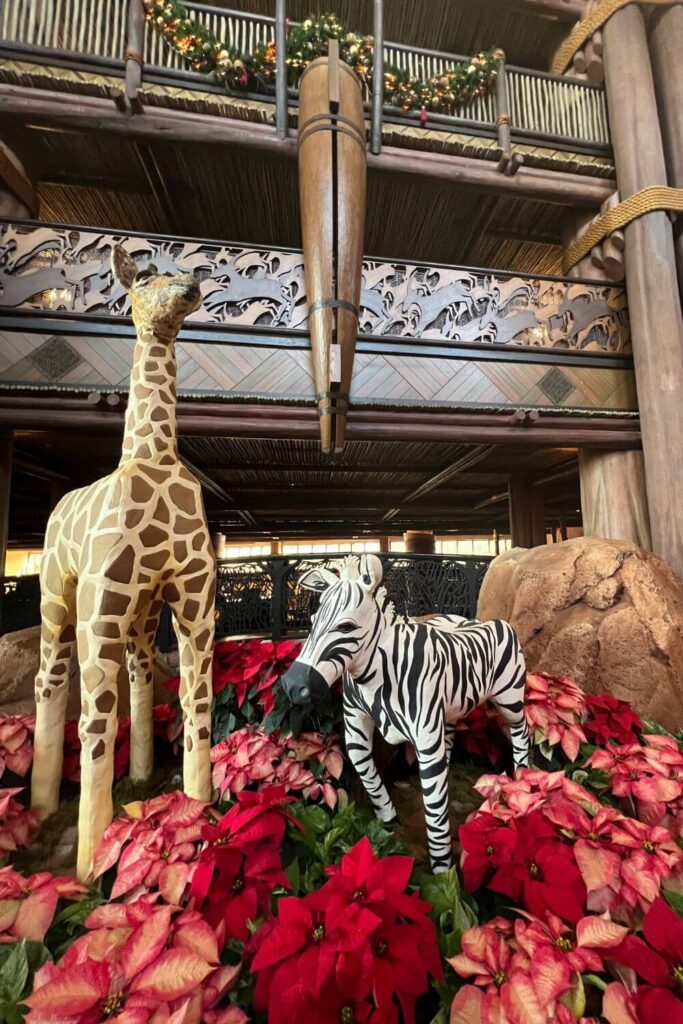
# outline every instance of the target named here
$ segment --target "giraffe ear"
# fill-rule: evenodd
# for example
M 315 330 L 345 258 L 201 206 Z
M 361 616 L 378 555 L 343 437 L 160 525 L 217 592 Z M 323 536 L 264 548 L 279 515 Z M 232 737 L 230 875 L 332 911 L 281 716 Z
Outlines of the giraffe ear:
M 127 290 L 129 290 L 135 278 L 137 271 L 137 266 L 132 258 L 121 245 L 115 244 L 112 250 L 111 262 L 114 275 L 117 281 Z

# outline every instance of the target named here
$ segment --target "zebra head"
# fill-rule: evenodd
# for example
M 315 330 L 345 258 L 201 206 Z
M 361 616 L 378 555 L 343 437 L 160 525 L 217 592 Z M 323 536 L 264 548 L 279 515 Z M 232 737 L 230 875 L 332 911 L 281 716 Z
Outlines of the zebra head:
M 382 579 L 382 563 L 376 555 L 365 555 L 360 559 L 353 557 L 347 559 L 339 576 L 324 568 L 308 570 L 299 580 L 299 585 L 320 594 L 320 603 L 317 611 L 311 620 L 311 630 L 298 658 L 281 678 L 282 687 L 293 704 L 306 705 L 323 699 L 329 689 L 346 671 L 357 667 L 367 646 L 378 634 L 382 615 L 375 596 Z

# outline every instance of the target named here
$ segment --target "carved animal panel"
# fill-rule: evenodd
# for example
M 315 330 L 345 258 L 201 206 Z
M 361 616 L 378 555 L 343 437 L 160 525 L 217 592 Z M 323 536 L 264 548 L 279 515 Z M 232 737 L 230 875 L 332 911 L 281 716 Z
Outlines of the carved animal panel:
M 112 276 L 109 257 L 114 243 L 121 242 L 138 263 L 152 261 L 162 273 L 190 272 L 201 280 L 203 307 L 187 319 L 190 324 L 307 331 L 307 310 L 302 252 L 189 240 L 135 236 L 51 226 L 34 227 L 0 224 L 0 308 L 60 311 L 87 314 L 130 314 L 128 297 Z M 624 353 L 630 351 L 630 333 L 625 289 L 607 284 L 527 277 L 499 272 L 364 259 L 359 334 L 367 336 L 391 336 L 428 341 L 585 349 Z

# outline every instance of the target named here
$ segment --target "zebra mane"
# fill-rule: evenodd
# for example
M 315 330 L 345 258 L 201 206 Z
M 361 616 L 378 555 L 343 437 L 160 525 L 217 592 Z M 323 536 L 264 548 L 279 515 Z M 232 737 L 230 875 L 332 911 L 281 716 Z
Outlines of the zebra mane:
M 357 581 L 360 576 L 360 559 L 354 555 L 349 555 L 343 560 L 340 571 L 340 579 L 345 582 L 350 582 Z
M 386 587 L 380 586 L 377 591 L 375 596 L 380 608 L 386 625 L 394 625 L 398 617 L 393 601 L 389 599 Z

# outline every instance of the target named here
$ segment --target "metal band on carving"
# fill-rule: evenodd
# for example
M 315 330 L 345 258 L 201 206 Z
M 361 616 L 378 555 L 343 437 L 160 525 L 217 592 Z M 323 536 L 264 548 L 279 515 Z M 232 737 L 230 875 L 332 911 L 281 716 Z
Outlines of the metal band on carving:
M 342 403 L 348 406 L 349 398 L 349 394 L 345 392 L 334 392 L 326 391 L 324 392 L 316 393 L 316 402 L 335 399 L 337 403 Z
M 496 128 L 497 128 L 505 124 L 511 124 L 510 117 L 507 115 L 502 114 L 497 117 L 495 124 Z
M 318 299 L 309 305 L 309 316 L 322 309 L 329 308 L 339 308 L 351 313 L 358 319 L 359 317 L 359 309 L 349 301 L 330 298 Z
M 365 156 L 366 144 L 357 131 L 352 131 L 344 125 L 332 123 L 332 115 L 330 115 L 329 121 L 311 127 L 306 130 L 305 134 L 299 136 L 298 144 L 299 149 L 307 139 L 312 135 L 321 131 L 337 132 L 350 138 L 360 146 Z
M 124 52 L 124 60 L 131 60 L 138 64 L 142 68 L 144 63 L 142 54 L 138 51 L 128 48 Z

